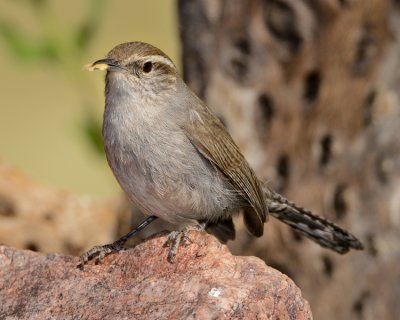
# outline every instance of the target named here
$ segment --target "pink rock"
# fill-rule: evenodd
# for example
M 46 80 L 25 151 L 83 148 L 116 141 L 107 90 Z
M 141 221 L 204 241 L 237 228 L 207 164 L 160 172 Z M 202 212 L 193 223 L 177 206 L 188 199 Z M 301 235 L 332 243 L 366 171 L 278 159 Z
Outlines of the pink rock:
M 132 249 L 110 255 L 97 265 L 91 262 L 82 270 L 77 269 L 78 257 L 55 254 L 43 254 L 0 246 L 0 319 L 112 319 L 312 319 L 312 315 L 307 301 L 302 298 L 300 290 L 288 277 L 269 267 L 260 259 L 253 257 L 238 257 L 231 254 L 226 246 L 221 244 L 212 236 L 192 231 L 190 236 L 194 243 L 180 249 L 173 264 L 167 262 L 168 248 L 163 247 L 167 237 L 163 234 L 149 239 Z

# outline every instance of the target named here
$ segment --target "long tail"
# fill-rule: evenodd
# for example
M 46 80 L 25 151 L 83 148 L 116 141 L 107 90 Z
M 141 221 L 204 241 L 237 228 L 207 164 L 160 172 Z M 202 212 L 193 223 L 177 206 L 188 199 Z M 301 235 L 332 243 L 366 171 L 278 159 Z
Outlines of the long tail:
M 359 250 L 363 249 L 362 243 L 354 236 L 345 230 L 333 223 L 319 216 L 313 214 L 308 210 L 298 206 L 277 193 L 276 193 L 269 189 L 264 184 L 263 190 L 267 200 L 267 205 L 270 213 L 273 217 L 278 219 L 322 246 L 330 249 L 342 254 L 348 252 L 351 248 Z

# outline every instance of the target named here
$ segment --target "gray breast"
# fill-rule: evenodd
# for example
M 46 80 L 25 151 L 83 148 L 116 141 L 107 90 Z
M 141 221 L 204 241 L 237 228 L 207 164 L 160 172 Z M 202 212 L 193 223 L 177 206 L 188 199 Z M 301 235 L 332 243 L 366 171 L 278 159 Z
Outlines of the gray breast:
M 235 209 L 238 205 L 238 197 L 231 186 L 205 158 L 198 152 L 185 135 L 180 126 L 185 119 L 185 109 L 175 116 L 171 116 L 169 106 L 144 104 L 132 93 L 127 94 L 122 85 L 122 93 L 112 89 L 112 94 L 107 96 L 103 128 L 104 143 L 108 161 L 118 181 L 128 196 L 148 214 L 153 214 L 172 223 L 181 223 L 191 219 L 199 220 L 201 219 L 212 220 Z

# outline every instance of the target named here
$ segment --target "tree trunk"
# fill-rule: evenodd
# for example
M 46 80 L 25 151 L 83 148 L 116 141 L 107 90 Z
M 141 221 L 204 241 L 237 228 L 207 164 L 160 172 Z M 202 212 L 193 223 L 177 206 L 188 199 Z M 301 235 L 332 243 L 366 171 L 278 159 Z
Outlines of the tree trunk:
M 393 319 L 400 314 L 399 296 L 400 278 L 400 111 L 399 101 L 400 85 L 400 30 L 398 1 L 368 0 L 291 1 L 287 0 L 250 0 L 246 1 L 180 0 L 178 4 L 183 52 L 184 77 L 190 86 L 221 118 L 260 178 L 270 182 L 271 187 L 303 206 L 309 208 L 348 229 L 361 238 L 366 247 L 365 252 L 354 252 L 341 256 L 327 251 L 298 236 L 276 221 L 267 223 L 265 237 L 253 240 L 244 232 L 238 232 L 238 239 L 230 244 L 235 253 L 257 255 L 273 266 L 288 274 L 302 288 L 304 295 L 309 301 L 316 319 Z

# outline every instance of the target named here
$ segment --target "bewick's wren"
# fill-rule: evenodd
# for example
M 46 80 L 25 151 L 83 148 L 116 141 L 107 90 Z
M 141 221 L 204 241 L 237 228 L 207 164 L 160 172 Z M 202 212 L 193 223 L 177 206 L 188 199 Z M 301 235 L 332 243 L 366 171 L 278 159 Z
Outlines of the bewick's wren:
M 89 66 L 89 70 L 101 69 L 106 70 L 106 102 L 103 129 L 104 146 L 109 164 L 120 185 L 130 198 L 149 217 L 136 229 L 112 244 L 94 248 L 82 256 L 81 265 L 93 258 L 100 259 L 110 252 L 119 250 L 127 239 L 142 229 L 158 217 L 176 225 L 184 226 L 181 231 L 171 233 L 172 244 L 168 260 L 173 259 L 180 242 L 189 227 L 196 226 L 200 229 L 205 228 L 224 241 L 236 238 L 232 217 L 236 213 L 243 212 L 245 224 L 250 233 L 258 237 L 262 235 L 268 212 L 321 245 L 341 253 L 347 252 L 350 248 L 363 249 L 360 241 L 340 227 L 297 206 L 271 190 L 258 179 L 221 122 L 195 94 L 188 88 L 179 75 L 172 61 L 160 50 L 143 42 L 132 42 L 118 45 L 109 52 L 106 58 L 95 62 Z

